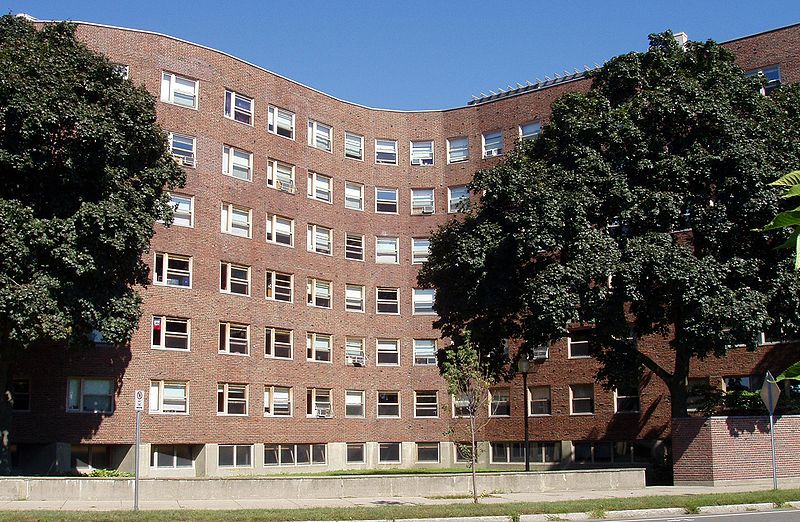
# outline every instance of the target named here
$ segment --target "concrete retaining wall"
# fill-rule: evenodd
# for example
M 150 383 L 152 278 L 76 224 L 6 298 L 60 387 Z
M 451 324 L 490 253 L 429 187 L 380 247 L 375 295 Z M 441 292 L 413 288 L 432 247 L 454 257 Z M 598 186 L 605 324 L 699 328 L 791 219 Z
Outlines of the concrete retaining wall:
M 470 491 L 471 475 L 465 474 L 379 475 L 328 477 L 298 477 L 153 479 L 141 479 L 140 498 L 148 500 L 297 499 L 399 496 L 436 496 L 464 494 Z M 645 488 L 645 469 L 617 469 L 534 472 L 526 473 L 486 473 L 477 475 L 479 493 L 608 490 Z M 0 500 L 130 500 L 133 494 L 133 478 L 38 478 L 0 478 Z

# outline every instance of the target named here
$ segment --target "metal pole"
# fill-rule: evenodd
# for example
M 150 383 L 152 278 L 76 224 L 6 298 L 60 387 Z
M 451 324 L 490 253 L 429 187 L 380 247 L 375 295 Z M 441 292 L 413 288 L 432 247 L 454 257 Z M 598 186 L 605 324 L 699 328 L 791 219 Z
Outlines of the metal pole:
M 527 376 L 527 372 L 523 372 L 524 400 L 524 419 L 525 459 L 525 470 L 526 472 L 530 471 L 530 463 L 529 440 L 529 404 L 528 395 Z
M 136 411 L 136 422 L 135 445 L 135 470 L 134 493 L 134 511 L 139 511 L 139 488 L 140 468 L 139 464 L 140 458 L 140 435 L 141 411 Z
M 777 466 L 776 457 L 775 442 L 774 433 L 773 412 L 770 412 L 769 419 L 770 417 L 770 428 L 771 442 L 772 462 L 773 484 L 773 489 L 776 490 L 778 489 L 777 478 Z M 769 402 L 772 404 L 772 388 L 768 387 Z

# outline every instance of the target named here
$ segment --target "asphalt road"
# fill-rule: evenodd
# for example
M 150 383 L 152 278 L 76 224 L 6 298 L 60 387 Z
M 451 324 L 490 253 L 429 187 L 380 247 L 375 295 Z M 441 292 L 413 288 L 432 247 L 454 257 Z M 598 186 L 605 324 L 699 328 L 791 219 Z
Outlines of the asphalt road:
M 657 522 L 796 522 L 800 521 L 800 510 L 775 510 L 777 511 L 746 513 L 724 514 L 696 515 L 688 515 L 661 517 L 654 518 L 618 519 L 608 519 L 607 522 L 629 522 L 633 520 L 640 522 L 650 521 Z

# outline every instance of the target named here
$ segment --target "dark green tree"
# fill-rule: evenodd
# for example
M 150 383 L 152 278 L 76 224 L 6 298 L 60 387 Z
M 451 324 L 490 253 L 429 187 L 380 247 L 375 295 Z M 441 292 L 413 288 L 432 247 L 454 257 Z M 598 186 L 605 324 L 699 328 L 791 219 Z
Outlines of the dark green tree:
M 22 17 L 0 17 L 0 231 L 0 449 L 0 474 L 10 474 L 8 447 L 12 405 L 10 384 L 15 365 L 21 356 L 32 357 L 37 347 L 57 342 L 76 349 L 89 345 L 93 330 L 99 332 L 107 343 L 126 344 L 139 321 L 141 300 L 133 288 L 148 283 L 148 269 L 141 259 L 149 247 L 155 220 L 171 221 L 172 211 L 166 190 L 181 186 L 186 176 L 170 157 L 165 134 L 156 123 L 154 98 L 143 88 L 122 78 L 113 64 L 78 41 L 72 24 L 50 24 L 38 29 Z
M 784 86 L 768 97 L 759 94 L 759 78 L 746 78 L 730 52 L 713 42 L 690 42 L 684 50 L 668 32 L 651 36 L 649 51 L 618 56 L 593 73 L 589 92 L 567 94 L 553 104 L 551 119 L 538 140 L 521 143 L 500 166 L 478 172 L 470 186 L 477 201 L 463 218 L 446 224 L 432 236 L 429 260 L 419 274 L 419 284 L 437 288 L 435 308 L 440 317 L 436 324 L 446 337 L 469 328 L 474 345 L 490 358 L 498 376 L 509 368 L 500 348 L 505 337 L 521 340 L 520 355 L 565 336 L 568 326 L 580 323 L 594 325 L 590 347 L 602 366 L 596 379 L 609 388 L 638 382 L 646 368 L 666 383 L 670 391 L 672 416 L 686 416 L 687 381 L 692 359 L 723 356 L 735 346 L 755 350 L 760 332 L 780 328 L 787 334 L 800 330 L 800 288 L 790 252 L 773 248 L 787 239 L 788 231 L 753 232 L 784 208 L 779 189 L 768 184 L 797 165 L 800 158 L 800 90 Z M 645 349 L 643 339 L 663 336 L 662 349 Z

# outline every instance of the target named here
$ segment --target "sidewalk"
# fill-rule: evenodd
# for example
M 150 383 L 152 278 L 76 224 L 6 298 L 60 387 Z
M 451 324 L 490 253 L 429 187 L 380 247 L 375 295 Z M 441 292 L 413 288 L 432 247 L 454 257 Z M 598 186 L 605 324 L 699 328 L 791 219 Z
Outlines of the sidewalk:
M 445 498 L 436 499 L 423 497 L 380 497 L 370 498 L 310 499 L 282 500 L 187 500 L 149 501 L 145 498 L 140 498 L 140 510 L 199 510 L 284 509 L 334 507 L 340 508 L 404 505 L 408 506 L 464 503 L 472 503 L 472 498 L 461 499 Z M 605 491 L 556 491 L 540 493 L 515 493 L 495 494 L 480 499 L 480 504 L 494 504 L 591 499 L 624 498 L 651 496 L 682 495 L 696 495 L 708 493 L 725 493 L 770 490 L 772 485 L 750 485 L 715 486 L 652 486 L 641 489 Z M 127 502 L 115 501 L 80 501 L 70 500 L 48 501 L 0 501 L 0 510 L 100 511 L 131 510 L 133 505 L 133 499 Z

